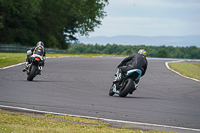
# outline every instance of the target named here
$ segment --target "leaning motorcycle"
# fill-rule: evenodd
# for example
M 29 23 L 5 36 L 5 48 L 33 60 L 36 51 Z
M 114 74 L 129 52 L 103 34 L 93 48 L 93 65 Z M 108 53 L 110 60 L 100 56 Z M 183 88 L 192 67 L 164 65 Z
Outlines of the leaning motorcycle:
M 29 64 L 26 73 L 27 71 L 27 79 L 28 81 L 32 81 L 34 77 L 35 77 L 39 74 L 41 73 L 42 67 L 43 57 L 39 55 L 35 54 L 34 53 L 31 57 L 31 63 Z
M 113 83 L 109 91 L 109 95 L 112 96 L 115 94 L 117 94 L 121 97 L 125 97 L 129 94 L 132 94 L 137 88 L 137 86 L 135 82 L 139 80 L 141 76 L 142 72 L 141 70 L 137 69 L 133 69 L 128 71 L 126 72 L 128 73 L 124 73 L 125 77 L 122 81 L 117 83 Z M 115 80 L 119 79 L 119 69 L 118 69 L 116 74 L 115 75 Z

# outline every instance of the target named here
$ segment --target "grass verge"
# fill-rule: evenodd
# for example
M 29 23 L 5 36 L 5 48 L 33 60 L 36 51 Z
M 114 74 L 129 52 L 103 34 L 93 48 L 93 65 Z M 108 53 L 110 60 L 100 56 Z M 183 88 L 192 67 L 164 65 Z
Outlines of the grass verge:
M 22 114 L 10 112 L 6 112 L 2 110 L 0 110 L 0 132 L 3 133 L 25 133 L 29 132 L 36 133 L 58 133 L 100 133 L 104 132 L 109 133 L 156 133 L 164 133 L 166 132 L 158 131 L 151 131 L 133 130 L 128 127 L 120 128 L 115 128 L 107 126 L 107 123 L 103 123 L 102 121 L 98 120 L 94 120 L 79 118 L 73 118 L 69 116 L 60 116 L 48 114 L 45 115 L 29 116 Z M 67 120 L 82 122 L 82 124 L 78 124 L 71 122 L 67 121 Z M 96 124 L 94 125 L 83 124 L 86 123 L 84 122 L 92 124 Z
M 25 62 L 26 58 L 26 53 L 0 53 L 0 68 L 5 67 L 11 65 L 17 64 L 18 63 Z
M 179 63 L 168 63 L 169 67 L 174 70 L 185 76 L 192 78 L 194 78 L 200 80 L 200 63 L 190 63 L 183 62 Z

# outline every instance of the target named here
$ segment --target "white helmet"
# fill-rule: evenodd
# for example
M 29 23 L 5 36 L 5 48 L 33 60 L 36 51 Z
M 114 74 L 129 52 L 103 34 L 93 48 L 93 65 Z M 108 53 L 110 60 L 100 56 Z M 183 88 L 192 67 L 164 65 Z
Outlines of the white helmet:
M 44 47 L 44 43 L 41 41 L 39 41 L 36 46 L 39 46 L 40 45 Z

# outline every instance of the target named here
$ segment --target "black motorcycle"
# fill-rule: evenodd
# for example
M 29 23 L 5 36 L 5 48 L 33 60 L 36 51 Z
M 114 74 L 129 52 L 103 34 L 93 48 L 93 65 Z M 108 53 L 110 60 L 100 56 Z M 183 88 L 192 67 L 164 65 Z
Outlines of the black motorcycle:
M 121 97 L 125 97 L 129 94 L 132 94 L 137 88 L 137 86 L 135 82 L 136 82 L 140 79 L 142 72 L 142 71 L 138 69 L 135 69 L 127 71 L 127 73 L 124 73 L 125 77 L 121 82 L 117 83 L 113 83 L 109 91 L 109 95 L 112 96 L 115 94 L 117 94 Z M 116 74 L 115 75 L 115 80 L 119 79 L 119 69 L 118 69 Z
M 28 81 L 32 81 L 35 76 L 36 78 L 36 76 L 41 74 L 42 67 L 43 59 L 40 55 L 33 54 L 30 58 L 31 62 L 28 66 L 26 73 L 27 71 L 27 79 Z

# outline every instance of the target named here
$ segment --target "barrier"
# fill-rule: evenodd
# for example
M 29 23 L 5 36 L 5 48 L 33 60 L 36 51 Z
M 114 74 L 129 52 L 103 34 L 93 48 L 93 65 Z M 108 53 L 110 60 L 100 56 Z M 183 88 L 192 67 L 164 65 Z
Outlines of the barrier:
M 0 44 L 0 52 L 25 52 L 25 53 L 33 47 L 28 46 L 24 46 L 9 44 Z M 50 48 L 45 48 L 46 52 L 49 53 L 66 53 L 66 50 L 62 50 Z

